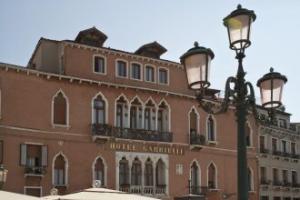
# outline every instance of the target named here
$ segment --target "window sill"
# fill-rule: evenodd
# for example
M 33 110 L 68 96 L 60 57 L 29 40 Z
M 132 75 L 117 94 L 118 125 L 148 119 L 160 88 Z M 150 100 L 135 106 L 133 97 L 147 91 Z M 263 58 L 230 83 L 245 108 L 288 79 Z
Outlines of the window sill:
M 99 72 L 97 72 L 93 71 L 94 74 L 101 75 L 107 75 L 107 73 L 103 72 L 105 73 Z
M 130 76 L 130 80 L 138 81 L 142 82 L 143 80 L 142 79 L 138 79 L 131 77 Z
M 256 149 L 255 148 L 254 146 L 247 146 L 247 149 L 252 150 Z
M 209 191 L 212 192 L 217 192 L 221 191 L 221 189 L 215 188 L 209 188 Z
M 249 191 L 248 192 L 248 193 L 253 194 L 255 194 L 257 192 L 253 190 Z
M 56 124 L 52 124 L 52 128 L 60 128 L 69 129 L 72 127 L 69 125 Z
M 122 76 L 116 75 L 116 78 L 124 79 L 128 79 L 128 76 Z
M 208 145 L 217 145 L 219 143 L 216 141 L 207 141 Z

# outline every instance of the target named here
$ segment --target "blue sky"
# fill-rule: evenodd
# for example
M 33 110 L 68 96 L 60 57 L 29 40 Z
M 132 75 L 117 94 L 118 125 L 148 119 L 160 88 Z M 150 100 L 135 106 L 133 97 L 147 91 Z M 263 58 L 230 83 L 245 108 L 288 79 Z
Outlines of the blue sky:
M 292 120 L 300 122 L 300 110 L 297 102 L 300 102 L 299 88 L 300 84 L 299 68 L 300 46 L 300 1 L 294 0 L 285 1 L 263 0 L 165 0 L 84 0 L 53 0 L 49 1 L 31 0 L 22 1 L 18 0 L 0 0 L 0 62 L 4 62 L 21 65 L 26 65 L 39 38 L 42 37 L 59 40 L 68 39 L 74 39 L 79 31 L 95 25 L 109 37 L 104 46 L 115 48 L 132 52 L 142 45 L 156 40 L 169 50 L 161 58 L 179 61 L 179 57 L 197 41 L 203 46 L 209 47 L 215 52 L 215 58 L 212 62 L 211 79 L 213 88 L 223 89 L 227 77 L 236 74 L 237 62 L 234 58 L 234 53 L 229 48 L 226 30 L 221 20 L 241 3 L 243 7 L 254 10 L 257 15 L 257 19 L 253 25 L 251 38 L 252 44 L 246 51 L 244 66 L 247 73 L 246 78 L 255 85 L 257 80 L 272 67 L 277 71 L 287 76 L 289 80 L 284 90 L 283 101 L 286 107 L 286 111 L 292 113 Z M 260 97 L 259 92 L 256 88 L 256 96 Z

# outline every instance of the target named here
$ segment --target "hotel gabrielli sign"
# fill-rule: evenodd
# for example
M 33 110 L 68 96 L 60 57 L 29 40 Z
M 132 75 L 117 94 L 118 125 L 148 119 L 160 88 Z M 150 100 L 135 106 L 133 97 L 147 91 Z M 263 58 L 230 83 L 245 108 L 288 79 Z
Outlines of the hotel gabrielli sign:
M 110 150 L 121 151 L 138 152 L 157 153 L 175 155 L 184 155 L 184 146 L 177 145 L 159 144 L 144 144 L 134 143 L 124 142 L 114 141 L 110 141 L 108 142 L 109 148 Z

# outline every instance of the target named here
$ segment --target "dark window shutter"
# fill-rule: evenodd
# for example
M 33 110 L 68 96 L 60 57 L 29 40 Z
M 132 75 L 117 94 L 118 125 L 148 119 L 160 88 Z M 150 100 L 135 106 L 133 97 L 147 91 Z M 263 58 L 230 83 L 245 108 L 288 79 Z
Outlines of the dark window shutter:
M 20 164 L 21 166 L 25 166 L 26 165 L 27 157 L 27 145 L 25 144 L 21 144 L 20 147 Z
M 44 167 L 46 167 L 48 163 L 48 150 L 46 145 L 43 145 L 42 148 L 42 152 L 41 150 L 42 156 L 41 154 L 42 159 L 41 157 L 42 163 L 40 164 Z

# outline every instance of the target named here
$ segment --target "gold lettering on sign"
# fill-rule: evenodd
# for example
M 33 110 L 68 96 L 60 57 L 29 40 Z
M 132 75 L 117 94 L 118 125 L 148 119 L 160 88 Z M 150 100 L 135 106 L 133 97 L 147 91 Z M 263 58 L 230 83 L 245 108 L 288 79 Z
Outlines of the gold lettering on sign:
M 156 153 L 160 153 L 176 155 L 184 155 L 184 147 L 180 146 L 176 146 L 151 144 L 138 144 L 126 143 L 116 142 L 112 142 L 109 144 L 109 148 L 112 150 L 121 151 L 128 151 L 141 152 Z

